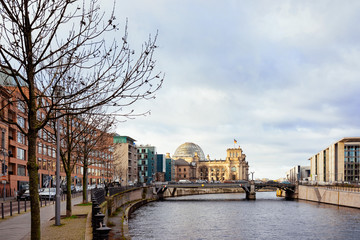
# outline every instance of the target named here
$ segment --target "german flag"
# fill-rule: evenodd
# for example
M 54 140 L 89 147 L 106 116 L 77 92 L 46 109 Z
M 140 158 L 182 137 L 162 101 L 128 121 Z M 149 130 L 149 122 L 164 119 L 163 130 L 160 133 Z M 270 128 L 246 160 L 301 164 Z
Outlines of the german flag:
M 237 144 L 237 140 L 235 138 L 234 140 L 234 144 Z

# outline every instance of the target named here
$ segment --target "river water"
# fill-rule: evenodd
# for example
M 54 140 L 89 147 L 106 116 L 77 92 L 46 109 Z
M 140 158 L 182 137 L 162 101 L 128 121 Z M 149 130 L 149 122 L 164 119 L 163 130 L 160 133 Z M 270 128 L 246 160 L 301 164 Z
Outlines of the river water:
M 132 239 L 159 239 L 163 240 L 192 239 L 196 240 L 215 239 L 290 239 L 360 239 L 360 210 L 356 209 L 316 203 L 305 201 L 287 200 L 275 197 L 275 192 L 257 192 L 255 201 L 245 200 L 245 194 L 241 193 L 233 194 L 216 194 L 198 195 L 170 198 L 163 201 L 149 203 L 134 212 L 131 216 L 129 222 L 129 232 Z

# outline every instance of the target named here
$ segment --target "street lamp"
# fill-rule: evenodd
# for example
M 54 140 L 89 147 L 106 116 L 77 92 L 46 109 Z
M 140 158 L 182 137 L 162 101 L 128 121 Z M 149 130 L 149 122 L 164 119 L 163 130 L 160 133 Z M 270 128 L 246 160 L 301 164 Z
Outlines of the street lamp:
M 253 176 L 255 172 L 253 172 L 255 171 L 251 172 L 252 178 L 253 181 Z
M 56 194 L 55 213 L 55 225 L 57 226 L 61 225 L 60 220 L 60 122 L 59 118 L 57 118 L 56 123 L 57 130 L 56 131 L 57 155 L 56 153 Z M 63 91 L 64 91 L 63 87 L 59 86 L 55 86 L 54 93 L 55 91 L 55 97 L 59 98 L 63 95 Z M 58 114 L 58 112 L 55 113 Z
M 6 164 L 6 156 L 8 156 L 7 152 L 6 154 L 5 145 L 5 131 L 3 128 L 2 133 L 2 138 L 1 147 L 1 151 L 4 157 L 3 164 L 2 168 L 3 176 L 6 176 L 7 167 Z M 6 194 L 6 179 L 3 179 L 4 188 L 3 193 L 3 197 L 5 202 Z

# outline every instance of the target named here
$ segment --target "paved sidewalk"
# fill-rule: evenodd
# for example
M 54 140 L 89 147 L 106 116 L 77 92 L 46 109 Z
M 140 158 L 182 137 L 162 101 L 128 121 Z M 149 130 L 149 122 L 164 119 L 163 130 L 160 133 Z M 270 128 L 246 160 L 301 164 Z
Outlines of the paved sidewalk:
M 30 235 L 31 225 L 31 211 L 20 215 L 9 218 L 10 219 L 0 221 L 0 239 L 14 240 L 25 239 L 29 239 Z M 41 227 L 45 224 L 52 218 L 55 216 L 55 204 L 40 208 L 41 222 Z M 61 215 L 66 215 L 66 201 L 62 201 L 60 209 L 61 209 Z M 78 204 L 82 202 L 82 197 L 72 198 L 72 205 Z

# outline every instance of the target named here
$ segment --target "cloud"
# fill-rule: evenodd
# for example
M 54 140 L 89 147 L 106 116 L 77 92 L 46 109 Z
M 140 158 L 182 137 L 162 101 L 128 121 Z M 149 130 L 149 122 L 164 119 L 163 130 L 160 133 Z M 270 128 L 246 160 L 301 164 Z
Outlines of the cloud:
M 344 4 L 336 1 L 220 1 L 166 1 L 155 0 L 151 1 L 127 1 L 116 7 L 116 13 L 121 21 L 127 17 L 129 21 L 129 43 L 139 51 L 144 40 L 159 30 L 158 42 L 159 48 L 155 55 L 158 69 L 166 73 L 165 83 L 154 101 L 140 102 L 132 106 L 139 112 L 151 109 L 152 113 L 149 117 L 141 117 L 119 125 L 116 132 L 136 138 L 139 143 L 155 145 L 160 153 L 174 153 L 177 146 L 188 141 L 196 143 L 213 158 L 225 158 L 227 148 L 233 147 L 233 138 L 237 139 L 247 156 L 251 170 L 255 171 L 255 177 L 265 177 L 276 178 L 285 176 L 286 170 L 298 164 L 308 165 L 310 156 L 343 137 L 360 135 L 358 106 L 360 101 L 360 50 L 359 40 L 360 1 L 348 1 Z

